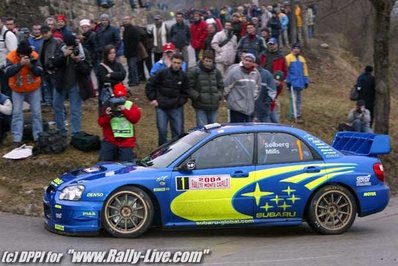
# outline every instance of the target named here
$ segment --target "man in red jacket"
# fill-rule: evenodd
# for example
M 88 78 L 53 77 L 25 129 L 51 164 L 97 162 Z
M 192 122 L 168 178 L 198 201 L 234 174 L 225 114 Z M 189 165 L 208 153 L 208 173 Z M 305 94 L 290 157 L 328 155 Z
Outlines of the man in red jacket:
M 207 23 L 201 19 L 201 16 L 199 11 L 195 11 L 193 18 L 193 22 L 190 27 L 191 37 L 191 44 L 195 51 L 196 62 L 197 61 L 199 61 L 199 54 L 201 50 L 205 48 L 205 41 L 207 37 L 208 33 L 207 27 Z
M 134 157 L 133 150 L 136 140 L 135 136 L 134 125 L 140 120 L 141 114 L 140 110 L 137 105 L 133 104 L 134 103 L 126 99 L 127 95 L 127 91 L 123 84 L 120 83 L 114 86 L 114 96 L 109 101 L 110 106 L 105 109 L 104 113 L 98 119 L 98 123 L 103 129 L 103 134 L 104 138 L 101 145 L 100 158 L 101 161 L 111 161 L 130 162 L 134 162 Z

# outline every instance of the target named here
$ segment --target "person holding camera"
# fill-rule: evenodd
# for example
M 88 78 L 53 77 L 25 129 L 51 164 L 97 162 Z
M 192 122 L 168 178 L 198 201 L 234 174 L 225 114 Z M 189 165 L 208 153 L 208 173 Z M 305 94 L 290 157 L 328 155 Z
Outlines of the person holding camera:
M 121 82 L 125 79 L 126 75 L 126 71 L 121 63 L 116 61 L 116 48 L 111 44 L 105 46 L 103 53 L 103 57 L 102 61 L 99 66 L 98 71 L 98 77 L 99 99 L 99 109 L 102 113 L 103 104 L 104 100 L 103 100 L 105 89 L 105 84 L 110 84 L 111 88 L 113 89 L 115 85 Z
M 371 116 L 369 110 L 365 108 L 365 101 L 363 100 L 358 100 L 356 104 L 356 107 L 352 109 L 351 110 L 348 116 L 348 122 L 351 123 L 352 130 L 355 131 L 361 132 L 372 133 L 372 129 L 370 127 Z
M 21 145 L 23 134 L 23 103 L 25 99 L 30 103 L 30 109 L 32 113 L 32 132 L 34 140 L 36 141 L 43 130 L 41 108 L 41 92 L 40 88 L 41 84 L 41 75 L 43 71 L 40 63 L 38 54 L 34 51 L 32 49 L 26 41 L 22 41 L 18 46 L 16 50 L 11 51 L 8 55 L 6 61 L 5 74 L 9 79 L 9 86 L 12 91 L 13 112 L 12 113 L 11 131 L 13 137 L 14 147 L 18 147 Z
M 114 86 L 112 97 L 108 99 L 107 106 L 100 117 L 98 119 L 98 124 L 102 127 L 104 138 L 101 145 L 100 158 L 101 161 L 111 161 L 130 162 L 134 162 L 134 155 L 133 150 L 136 140 L 134 126 L 140 120 L 141 114 L 140 110 L 137 105 L 127 99 L 127 91 L 125 87 L 122 83 L 119 83 Z
M 71 132 L 73 136 L 81 131 L 81 118 L 82 114 L 81 107 L 82 101 L 92 96 L 92 86 L 90 78 L 90 73 L 92 68 L 90 59 L 87 56 L 81 44 L 77 42 L 76 37 L 72 35 L 66 35 L 64 38 L 64 45 L 56 49 L 53 64 L 56 71 L 56 89 L 54 93 L 53 107 L 55 115 L 56 128 L 62 132 L 60 133 L 66 136 L 67 132 L 65 125 L 65 110 L 64 103 L 66 94 L 69 95 L 71 122 Z

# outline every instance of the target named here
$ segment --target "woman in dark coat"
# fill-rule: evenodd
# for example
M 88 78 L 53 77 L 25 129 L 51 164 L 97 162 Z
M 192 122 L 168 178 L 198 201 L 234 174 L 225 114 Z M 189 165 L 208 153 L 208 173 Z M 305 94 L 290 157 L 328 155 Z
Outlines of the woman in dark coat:
M 105 85 L 109 83 L 111 87 L 112 91 L 114 86 L 118 83 L 122 83 L 126 76 L 126 72 L 122 64 L 116 61 L 116 48 L 112 45 L 106 45 L 103 52 L 103 57 L 102 61 L 99 65 L 98 74 L 99 105 L 100 111 L 102 108 L 104 96 L 104 89 Z

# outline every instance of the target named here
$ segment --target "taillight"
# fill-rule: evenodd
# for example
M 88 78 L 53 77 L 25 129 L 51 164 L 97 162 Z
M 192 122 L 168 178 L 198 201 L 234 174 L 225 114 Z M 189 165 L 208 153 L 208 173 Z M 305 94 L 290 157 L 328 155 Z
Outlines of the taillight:
M 384 169 L 382 164 L 380 163 L 375 163 L 373 166 L 373 168 L 374 172 L 378 179 L 382 182 L 384 182 Z

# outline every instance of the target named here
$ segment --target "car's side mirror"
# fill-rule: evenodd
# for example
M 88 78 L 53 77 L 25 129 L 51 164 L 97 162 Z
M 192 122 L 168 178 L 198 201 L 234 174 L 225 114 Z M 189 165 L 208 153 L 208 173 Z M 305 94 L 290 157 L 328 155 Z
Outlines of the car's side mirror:
M 178 170 L 183 171 L 191 171 L 196 169 L 196 164 L 195 160 L 189 160 L 189 161 L 181 165 L 178 169 Z

